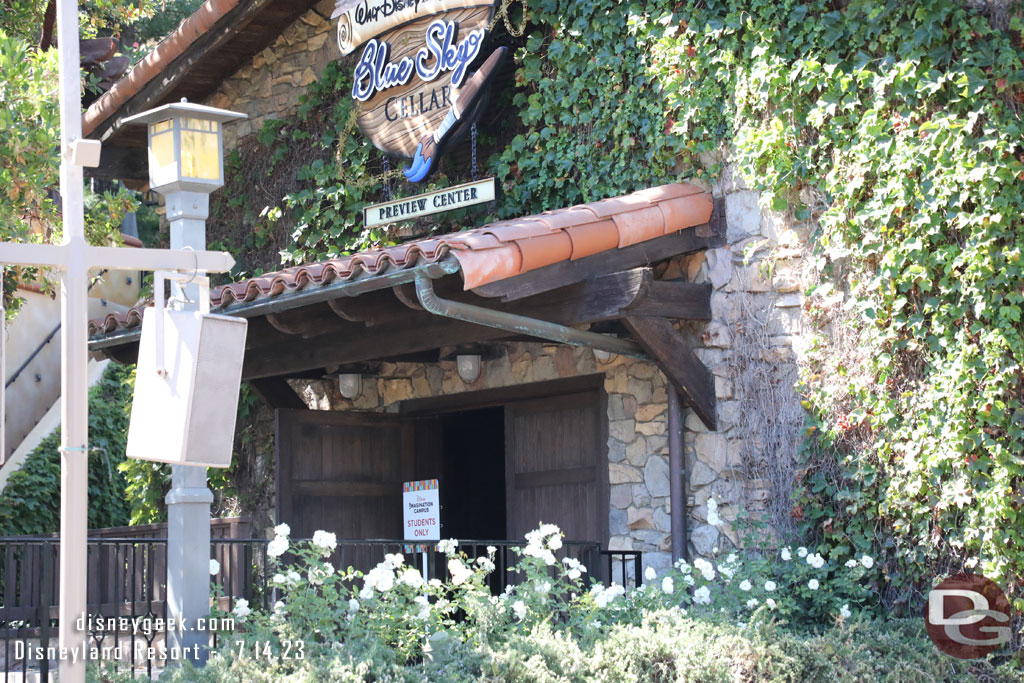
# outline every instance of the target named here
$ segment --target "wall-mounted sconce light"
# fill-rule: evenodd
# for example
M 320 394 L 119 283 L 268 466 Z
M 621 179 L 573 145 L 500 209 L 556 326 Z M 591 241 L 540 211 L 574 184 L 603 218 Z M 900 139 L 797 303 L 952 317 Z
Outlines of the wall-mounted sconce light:
M 342 373 L 337 375 L 339 393 L 345 398 L 351 400 L 358 397 L 361 393 L 362 389 L 361 374 L 355 373 Z
M 458 374 L 464 382 L 472 384 L 480 377 L 482 364 L 481 366 L 482 359 L 480 355 L 474 354 L 461 354 L 456 356 L 456 365 Z

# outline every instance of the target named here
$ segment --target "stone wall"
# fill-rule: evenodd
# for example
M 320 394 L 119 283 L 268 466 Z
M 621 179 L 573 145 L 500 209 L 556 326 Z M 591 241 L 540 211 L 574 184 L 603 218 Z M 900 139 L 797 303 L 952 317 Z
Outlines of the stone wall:
M 322 0 L 284 30 L 273 43 L 252 58 L 251 62 L 224 81 L 218 90 L 203 103 L 207 105 L 246 113 L 249 119 L 225 126 L 225 149 L 232 149 L 238 140 L 261 129 L 266 120 L 280 118 L 297 108 L 299 98 L 310 84 L 318 78 L 327 64 L 340 57 L 334 31 L 334 24 L 329 20 L 335 4 L 333 0 Z
M 742 540 L 733 524 L 742 509 L 755 519 L 767 514 L 769 532 L 782 536 L 794 530 L 795 522 L 789 497 L 796 475 L 794 457 L 800 441 L 804 415 L 797 392 L 799 358 L 807 343 L 802 317 L 810 228 L 781 213 L 760 208 L 758 193 L 750 190 L 728 164 L 713 192 L 725 196 L 728 245 L 696 256 L 688 265 L 693 281 L 712 284 L 712 322 L 693 330 L 702 343 L 697 353 L 716 379 L 718 431 L 709 433 L 692 412 L 686 420 L 684 442 L 687 453 L 691 515 L 695 523 L 690 530 L 691 545 L 698 554 L 709 555 L 726 537 L 731 545 L 739 546 Z M 707 502 L 712 496 L 719 504 L 720 524 L 709 524 Z

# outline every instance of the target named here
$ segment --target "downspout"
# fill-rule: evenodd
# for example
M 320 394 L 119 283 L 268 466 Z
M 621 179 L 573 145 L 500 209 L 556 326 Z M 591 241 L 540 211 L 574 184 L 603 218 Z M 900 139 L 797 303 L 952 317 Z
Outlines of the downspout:
M 683 446 L 683 435 L 682 402 L 677 390 L 669 383 L 668 390 L 669 469 L 670 491 L 670 520 L 672 559 L 673 563 L 681 559 L 688 560 L 688 539 L 687 488 L 686 484 L 688 476 L 685 466 Z
M 627 356 L 646 359 L 647 355 L 637 342 L 574 328 L 506 312 L 441 298 L 434 291 L 431 280 L 422 274 L 416 277 L 416 291 L 419 302 L 425 310 L 433 314 L 470 323 L 502 330 L 519 335 L 525 335 L 576 346 L 587 347 Z

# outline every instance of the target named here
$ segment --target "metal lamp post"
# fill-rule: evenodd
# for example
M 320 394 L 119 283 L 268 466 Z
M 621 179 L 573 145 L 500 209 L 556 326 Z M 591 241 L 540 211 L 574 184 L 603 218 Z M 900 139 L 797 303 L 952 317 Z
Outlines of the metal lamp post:
M 191 103 L 184 100 L 129 117 L 124 123 L 147 125 L 150 188 L 164 196 L 172 249 L 206 249 L 205 222 L 209 214 L 209 195 L 224 184 L 222 124 L 247 117 L 243 114 Z M 167 591 L 168 615 L 178 627 L 167 634 L 169 648 L 176 648 L 198 663 L 206 661 L 209 631 L 196 629 L 197 621 L 209 613 L 210 506 L 214 498 L 208 487 L 206 467 L 172 465 L 172 486 L 165 499 L 168 507 Z M 199 284 L 181 285 L 174 281 L 171 292 L 179 310 L 199 310 Z

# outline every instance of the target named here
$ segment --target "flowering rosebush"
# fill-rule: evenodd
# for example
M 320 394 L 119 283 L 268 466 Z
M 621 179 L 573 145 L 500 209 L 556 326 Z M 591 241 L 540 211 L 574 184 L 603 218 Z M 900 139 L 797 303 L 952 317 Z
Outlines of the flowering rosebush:
M 274 541 L 290 554 L 285 566 L 279 556 L 270 558 L 271 584 L 277 593 L 272 609 L 262 610 L 241 599 L 235 602 L 236 629 L 201 671 L 188 666 L 169 673 L 171 681 L 386 680 L 736 680 L 819 680 L 841 666 L 853 680 L 884 680 L 908 665 L 935 680 L 956 680 L 967 669 L 931 658 L 920 620 L 910 624 L 882 622 L 865 618 L 872 557 L 828 558 L 805 548 L 698 558 L 661 571 L 646 567 L 639 588 L 596 582 L 585 564 L 563 552 L 562 533 L 555 525 L 543 525 L 528 534 L 504 591 L 493 596 L 487 580 L 495 570 L 495 547 L 475 559 L 461 553 L 455 539 L 437 543 L 445 557 L 449 579 L 428 579 L 400 553 L 389 554 L 369 572 L 336 568 L 328 562 L 338 542 L 331 534 L 318 531 L 310 542 L 291 542 L 287 526 L 277 527 Z M 985 665 L 991 680 L 1006 680 L 1001 671 Z M 302 659 L 295 657 L 296 643 L 301 643 Z M 813 629 L 793 629 L 800 624 L 814 625 Z M 807 635 L 824 629 L 827 637 Z M 262 657 L 243 656 L 258 649 Z
M 454 637 L 462 641 L 483 639 L 481 631 L 506 630 L 526 632 L 548 622 L 592 636 L 617 623 L 639 624 L 653 610 L 673 610 L 684 616 L 689 610 L 749 621 L 769 619 L 800 623 L 841 623 L 862 610 L 871 595 L 865 583 L 873 565 L 871 556 L 832 561 L 805 548 L 783 548 L 776 554 L 728 554 L 723 557 L 698 558 L 691 564 L 681 561 L 661 574 L 649 566 L 644 573 L 645 584 L 635 589 L 594 581 L 586 566 L 576 558 L 556 555 L 563 546 L 561 530 L 553 524 L 544 524 L 526 535 L 527 546 L 514 550 L 520 558 L 510 571 L 515 578 L 499 596 L 492 595 L 486 580 L 495 568 L 495 548 L 489 546 L 487 555 L 472 559 L 459 552 L 457 540 L 438 542 L 438 550 L 447 556 L 448 580 L 425 580 L 420 570 L 408 564 L 402 554 L 389 554 L 366 574 L 350 568 L 338 572 L 327 560 L 338 544 L 334 534 L 318 530 L 309 543 L 291 543 L 287 525 L 278 525 L 269 555 L 273 574 L 269 584 L 282 596 L 269 615 L 257 615 L 247 603 L 234 609 L 236 617 L 247 619 L 246 631 L 260 633 L 260 639 L 305 639 L 325 643 L 372 636 L 412 661 L 425 655 L 439 638 Z M 280 566 L 280 558 L 287 550 L 296 559 L 287 566 Z

